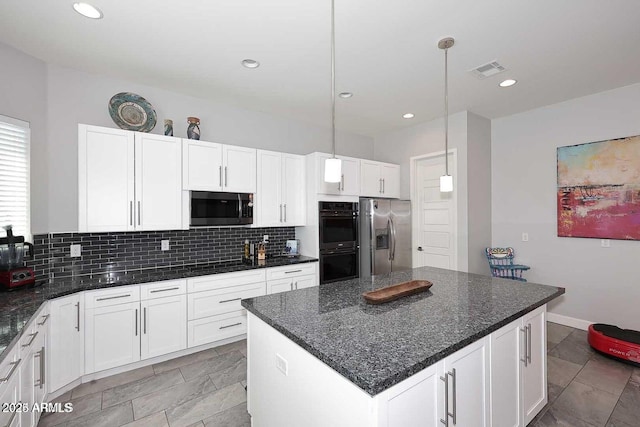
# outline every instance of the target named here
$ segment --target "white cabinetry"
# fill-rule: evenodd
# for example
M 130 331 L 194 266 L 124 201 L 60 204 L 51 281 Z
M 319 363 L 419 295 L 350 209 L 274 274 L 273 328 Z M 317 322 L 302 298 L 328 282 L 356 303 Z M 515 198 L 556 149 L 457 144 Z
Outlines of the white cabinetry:
M 491 389 L 492 425 L 496 427 L 519 427 L 527 425 L 540 411 L 547 404 L 546 357 L 546 311 L 544 305 L 521 318 L 491 334 Z
M 118 287 L 102 290 L 87 292 L 85 298 L 87 308 L 85 313 L 87 329 L 86 336 L 85 365 L 87 374 L 124 365 L 145 359 L 166 354 L 186 348 L 186 280 L 173 280 L 135 286 Z
M 246 311 L 240 305 L 241 299 L 258 296 L 265 294 L 265 270 L 251 270 L 241 272 L 220 274 L 187 279 L 188 295 L 188 347 L 193 347 L 241 335 L 246 333 Z
M 48 307 L 45 303 L 40 311 L 24 329 L 23 336 L 19 342 L 20 364 L 20 401 L 31 409 L 35 403 L 42 403 L 46 390 L 46 338 L 48 327 Z M 40 411 L 27 410 L 20 413 L 20 421 L 22 427 L 28 427 L 36 425 L 40 415 Z
M 361 160 L 360 165 L 360 182 L 361 186 L 360 191 L 360 195 L 366 197 L 379 197 L 398 198 L 400 194 L 400 169 L 398 165 L 391 164 L 367 160 Z
M 316 268 L 316 263 L 310 263 L 306 264 L 298 264 L 290 266 L 270 268 L 267 272 L 267 294 L 282 292 L 305 288 L 315 286 L 319 284 Z
M 324 176 L 325 160 L 332 157 L 330 154 L 320 153 L 312 153 L 315 164 L 316 177 L 315 175 L 317 193 L 324 194 L 358 196 L 360 191 L 360 159 L 341 156 L 335 156 L 342 160 L 342 174 L 340 183 L 328 183 L 324 181 Z
M 181 140 L 177 138 L 79 124 L 79 231 L 121 231 L 178 229 L 182 227 L 181 166 Z
M 49 302 L 50 306 L 50 321 L 48 339 L 48 357 L 49 365 L 47 370 L 48 374 L 49 391 L 55 391 L 81 377 L 84 372 L 84 338 L 85 334 L 84 323 L 84 305 L 83 294 L 79 293 L 69 296 L 55 299 Z
M 21 360 L 18 354 L 18 349 L 15 348 L 7 354 L 4 361 L 0 365 L 0 403 L 11 403 L 18 404 L 20 401 L 20 366 Z M 10 412 L 0 411 L 0 426 L 20 427 L 20 413 L 16 411 Z
M 258 150 L 257 155 L 258 160 L 257 165 L 258 172 L 257 189 L 257 226 L 300 226 L 305 225 L 305 208 L 306 197 L 304 157 L 290 154 Z
M 256 149 L 241 147 L 216 143 L 183 139 L 182 143 L 183 147 L 183 189 L 199 191 L 217 191 L 251 193 L 256 193 Z

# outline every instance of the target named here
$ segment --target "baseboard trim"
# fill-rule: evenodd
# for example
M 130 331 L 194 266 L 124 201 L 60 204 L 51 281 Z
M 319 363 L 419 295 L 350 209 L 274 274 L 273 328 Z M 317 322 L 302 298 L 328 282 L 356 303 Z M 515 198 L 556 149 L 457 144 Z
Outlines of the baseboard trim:
M 547 312 L 547 321 L 564 325 L 583 330 L 587 330 L 590 325 L 597 322 L 588 321 L 581 319 L 571 317 L 551 312 Z

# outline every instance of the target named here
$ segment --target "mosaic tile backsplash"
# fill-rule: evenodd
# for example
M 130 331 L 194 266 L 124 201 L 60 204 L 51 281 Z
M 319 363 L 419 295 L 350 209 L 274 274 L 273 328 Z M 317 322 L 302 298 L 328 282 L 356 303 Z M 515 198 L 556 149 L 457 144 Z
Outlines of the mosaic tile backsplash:
M 112 271 L 123 271 L 136 269 L 191 265 L 206 263 L 238 260 L 242 258 L 244 241 L 257 242 L 262 241 L 263 235 L 268 235 L 267 256 L 273 256 L 281 253 L 287 240 L 295 238 L 295 227 L 259 228 L 225 227 L 227 228 L 197 228 L 186 230 L 147 232 L 93 233 L 63 233 L 35 235 L 33 239 L 34 249 L 34 259 L 27 262 L 28 266 L 34 268 L 38 280 L 89 274 L 96 274 Z M 71 244 L 81 244 L 81 257 L 70 257 L 70 248 Z M 170 249 L 166 251 L 161 250 L 161 240 L 170 240 Z

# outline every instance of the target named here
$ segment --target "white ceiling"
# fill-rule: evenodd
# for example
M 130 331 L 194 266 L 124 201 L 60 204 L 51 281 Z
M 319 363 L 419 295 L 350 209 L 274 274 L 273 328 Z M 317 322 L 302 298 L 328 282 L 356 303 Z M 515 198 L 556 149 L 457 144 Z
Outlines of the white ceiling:
M 337 99 L 337 127 L 342 130 L 371 135 L 443 116 L 443 52 L 436 47 L 438 39 L 452 35 L 457 43 L 449 52 L 450 88 L 450 113 L 469 110 L 491 119 L 605 90 L 640 82 L 640 1 L 634 0 L 395 0 L 336 0 L 336 58 L 337 92 L 353 91 L 353 99 Z M 0 40 L 47 62 L 142 83 L 250 109 L 325 125 L 330 124 L 330 0 L 134 0 L 87 0 L 102 10 L 105 18 L 95 21 L 80 17 L 71 7 L 73 0 L 1 0 L 0 5 Z M 467 70 L 497 59 L 508 71 L 481 81 Z M 258 59 L 262 66 L 255 70 L 244 69 L 239 62 L 246 58 Z M 497 86 L 506 77 L 518 79 L 518 84 L 506 90 Z M 413 111 L 415 118 L 407 121 L 400 116 Z

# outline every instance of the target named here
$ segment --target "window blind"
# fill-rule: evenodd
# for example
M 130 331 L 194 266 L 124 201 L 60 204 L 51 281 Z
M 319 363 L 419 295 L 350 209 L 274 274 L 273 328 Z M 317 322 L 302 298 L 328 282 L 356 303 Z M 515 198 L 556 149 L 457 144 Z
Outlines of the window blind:
M 23 235 L 30 239 L 30 215 L 29 178 L 30 132 L 29 123 L 8 117 L 0 116 L 0 227 L 12 224 L 14 235 Z M 0 228 L 0 235 L 5 235 L 4 230 Z

